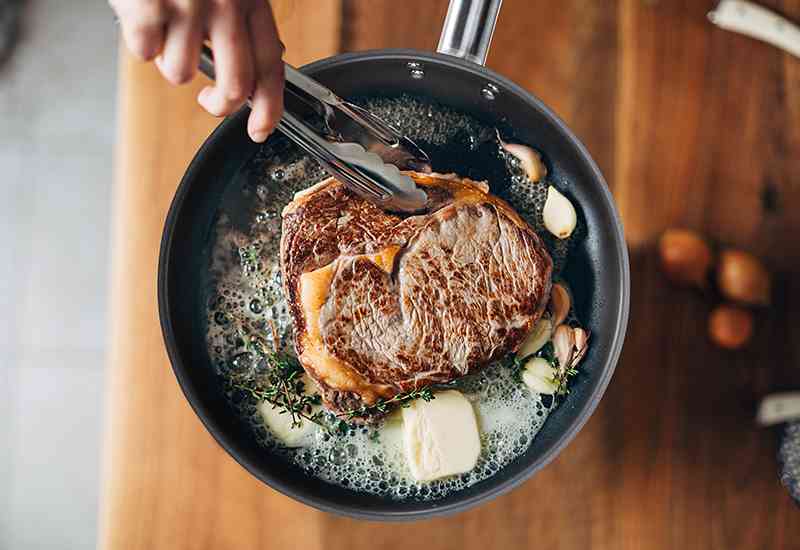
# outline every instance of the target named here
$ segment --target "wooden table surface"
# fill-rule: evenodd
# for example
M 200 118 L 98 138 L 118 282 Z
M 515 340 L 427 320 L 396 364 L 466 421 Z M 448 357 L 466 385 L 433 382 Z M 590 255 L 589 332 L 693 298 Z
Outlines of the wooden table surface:
M 773 390 L 800 388 L 800 323 L 793 316 L 800 307 L 800 61 L 763 44 L 713 28 L 704 17 L 713 1 L 671 0 L 505 0 L 487 65 L 541 97 L 579 134 L 604 171 L 621 211 L 631 252 L 632 306 L 628 336 L 621 362 L 602 404 L 574 442 L 550 465 L 518 490 L 466 514 L 409 525 L 363 523 L 318 512 L 291 501 L 257 482 L 219 448 L 187 405 L 171 372 L 161 338 L 156 307 L 156 261 L 163 220 L 176 185 L 196 149 L 217 122 L 193 104 L 202 79 L 185 88 L 170 88 L 153 69 L 122 56 L 113 274 L 113 341 L 101 547 L 109 549 L 204 549 L 292 548 L 337 550 L 429 548 L 700 549 L 800 548 L 800 512 L 776 479 L 777 432 L 754 427 L 752 419 L 758 398 Z M 693 227 L 724 243 L 745 247 L 764 256 L 778 275 L 775 305 L 758 316 L 757 340 L 743 353 L 722 352 L 708 343 L 704 327 L 712 302 L 699 294 L 672 289 L 659 274 L 653 244 L 664 228 L 675 225 Z M 277 11 L 290 62 L 302 63 L 341 51 L 380 47 L 435 48 L 447 0 L 293 0 Z M 800 22 L 800 0 L 762 1 Z M 763 195 L 768 188 L 776 204 L 765 209 Z

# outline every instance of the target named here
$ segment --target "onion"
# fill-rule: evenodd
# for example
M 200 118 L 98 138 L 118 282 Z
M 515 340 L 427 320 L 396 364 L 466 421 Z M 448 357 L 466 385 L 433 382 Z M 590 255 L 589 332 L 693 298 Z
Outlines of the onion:
M 564 239 L 569 237 L 575 229 L 577 222 L 577 215 L 574 207 L 570 201 L 553 186 L 549 186 L 546 201 L 543 210 L 543 222 L 548 231 L 559 239 Z
M 542 160 L 539 152 L 525 145 L 508 143 L 503 141 L 498 130 L 497 135 L 498 141 L 502 149 L 519 160 L 521 167 L 529 179 L 534 183 L 543 179 L 547 174 L 547 170 Z
M 708 273 L 712 265 L 713 259 L 711 248 L 705 240 L 692 231 L 680 229 L 670 229 L 665 231 L 660 240 L 659 245 L 661 268 L 670 280 L 676 284 L 706 288 L 708 284 Z
M 738 349 L 745 345 L 752 338 L 753 328 L 753 317 L 751 312 L 740 307 L 724 304 L 714 309 L 710 315 L 708 327 L 710 339 L 718 346 L 727 349 Z
M 727 299 L 745 304 L 758 305 L 768 305 L 770 301 L 771 286 L 770 275 L 760 260 L 751 254 L 737 250 L 730 249 L 723 251 L 720 255 L 717 273 L 717 283 L 720 291 Z

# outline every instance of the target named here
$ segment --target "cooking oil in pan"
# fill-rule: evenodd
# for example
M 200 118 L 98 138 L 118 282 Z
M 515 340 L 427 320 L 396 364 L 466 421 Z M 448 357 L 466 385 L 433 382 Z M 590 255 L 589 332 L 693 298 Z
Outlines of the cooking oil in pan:
M 319 166 L 278 135 L 260 150 L 242 175 L 227 191 L 219 211 L 213 238 L 207 304 L 207 339 L 209 354 L 220 376 L 220 388 L 244 370 L 259 368 L 248 360 L 238 328 L 245 324 L 260 331 L 281 350 L 292 353 L 292 328 L 281 286 L 279 258 L 281 211 L 297 192 L 327 177 Z M 286 448 L 265 429 L 254 400 L 235 391 L 228 394 L 233 409 L 251 428 L 254 438 L 271 452 L 278 453 L 308 473 L 334 484 L 395 499 L 438 499 L 490 477 L 524 453 L 544 423 L 553 404 L 552 397 L 533 394 L 516 380 L 508 367 L 497 363 L 457 382 L 458 388 L 473 403 L 481 428 L 482 451 L 476 468 L 465 474 L 427 483 L 414 482 L 403 457 L 399 415 L 391 415 L 376 426 L 352 428 L 337 436 L 320 429 L 301 448 Z M 552 239 L 543 227 L 541 214 L 546 196 L 547 184 L 533 184 L 524 177 L 515 160 L 501 151 L 494 131 L 467 115 L 417 97 L 403 96 L 395 98 L 355 98 L 358 102 L 403 131 L 430 154 L 434 171 L 488 181 L 494 193 L 509 201 L 547 243 L 558 272 L 569 249 L 569 240 Z

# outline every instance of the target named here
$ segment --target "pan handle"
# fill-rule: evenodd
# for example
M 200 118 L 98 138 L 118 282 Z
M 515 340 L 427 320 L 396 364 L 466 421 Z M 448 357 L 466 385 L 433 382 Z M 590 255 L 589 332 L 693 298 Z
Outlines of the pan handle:
M 438 46 L 437 52 L 465 59 L 479 65 L 484 65 L 488 52 L 502 0 L 450 0 L 449 6 Z

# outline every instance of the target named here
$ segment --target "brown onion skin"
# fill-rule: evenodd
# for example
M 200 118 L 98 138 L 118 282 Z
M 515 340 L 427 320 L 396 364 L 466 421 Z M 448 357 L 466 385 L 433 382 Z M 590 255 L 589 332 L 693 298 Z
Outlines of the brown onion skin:
M 708 288 L 709 274 L 714 259 L 711 248 L 707 242 L 695 232 L 683 229 L 669 229 L 660 237 L 659 248 L 661 267 L 671 282 L 681 286 L 695 287 L 703 289 Z
M 724 304 L 717 307 L 710 313 L 708 326 L 709 336 L 713 343 L 722 348 L 732 350 L 739 349 L 746 345 L 752 337 L 753 331 L 753 316 L 750 311 L 741 307 L 729 304 Z
M 770 304 L 771 286 L 770 274 L 760 260 L 751 254 L 740 250 L 726 249 L 720 253 L 717 271 L 717 285 L 720 292 L 726 299 L 744 304 L 765 306 Z

